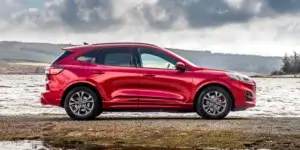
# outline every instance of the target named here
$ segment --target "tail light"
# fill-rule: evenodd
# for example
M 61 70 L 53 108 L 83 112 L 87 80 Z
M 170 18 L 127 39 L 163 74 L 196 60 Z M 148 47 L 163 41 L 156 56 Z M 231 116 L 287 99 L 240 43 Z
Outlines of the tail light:
M 56 75 L 60 73 L 65 69 L 62 68 L 54 67 L 50 67 L 46 69 L 45 73 L 48 75 Z
M 51 80 L 51 76 L 54 75 L 56 75 L 60 73 L 64 70 L 63 68 L 53 67 L 48 67 L 48 69 L 47 67 L 45 71 L 46 77 L 46 81 L 47 81 Z

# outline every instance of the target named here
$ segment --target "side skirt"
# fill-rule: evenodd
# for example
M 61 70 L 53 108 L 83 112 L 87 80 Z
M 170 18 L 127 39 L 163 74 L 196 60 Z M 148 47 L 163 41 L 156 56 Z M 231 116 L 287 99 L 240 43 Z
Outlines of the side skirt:
M 104 112 L 163 112 L 178 113 L 190 113 L 195 111 L 192 110 L 178 109 L 176 110 L 177 109 L 172 110 L 174 109 L 137 109 L 139 108 L 135 109 L 132 108 L 128 109 L 119 109 L 115 108 L 117 109 L 103 109 Z

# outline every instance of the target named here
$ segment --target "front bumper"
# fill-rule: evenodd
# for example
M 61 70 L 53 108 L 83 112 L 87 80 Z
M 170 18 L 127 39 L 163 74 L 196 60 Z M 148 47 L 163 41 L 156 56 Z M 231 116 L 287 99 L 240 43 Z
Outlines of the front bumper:
M 235 81 L 234 85 L 233 83 L 232 93 L 235 101 L 233 110 L 236 111 L 243 110 L 257 106 L 256 105 L 256 84 L 255 82 L 251 83 L 246 83 Z

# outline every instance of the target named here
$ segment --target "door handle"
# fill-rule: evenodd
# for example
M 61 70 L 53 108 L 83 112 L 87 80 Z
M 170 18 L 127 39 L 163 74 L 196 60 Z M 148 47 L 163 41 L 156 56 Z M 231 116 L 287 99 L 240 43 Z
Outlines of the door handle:
M 145 74 L 142 76 L 149 77 L 155 77 L 155 75 L 153 74 Z
M 100 74 L 98 75 L 105 74 L 103 71 L 94 71 L 91 73 L 96 74 Z

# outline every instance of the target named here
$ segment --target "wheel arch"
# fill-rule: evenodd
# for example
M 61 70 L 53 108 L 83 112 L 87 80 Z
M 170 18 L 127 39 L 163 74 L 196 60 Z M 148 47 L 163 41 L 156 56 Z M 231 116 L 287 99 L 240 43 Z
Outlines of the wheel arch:
M 208 87 L 213 86 L 217 86 L 222 88 L 228 92 L 232 100 L 232 106 L 231 110 L 234 110 L 235 106 L 235 100 L 233 94 L 228 86 L 224 84 L 217 82 L 211 82 L 206 84 L 205 84 L 200 87 L 197 91 L 194 97 L 193 102 L 193 107 L 195 111 L 196 109 L 196 102 L 198 97 L 202 91 Z
M 77 82 L 75 83 L 74 83 L 68 86 L 64 91 L 62 95 L 62 96 L 60 104 L 61 107 L 64 107 L 65 99 L 69 91 L 70 92 L 73 88 L 78 87 L 87 87 L 91 89 L 92 91 L 96 93 L 100 101 L 101 108 L 103 106 L 102 101 L 102 95 L 101 93 L 94 84 L 87 82 Z

